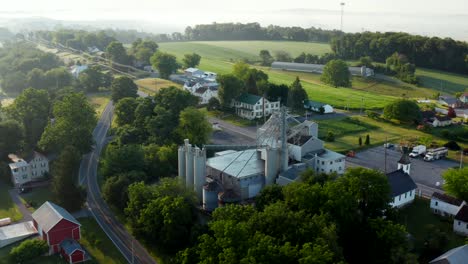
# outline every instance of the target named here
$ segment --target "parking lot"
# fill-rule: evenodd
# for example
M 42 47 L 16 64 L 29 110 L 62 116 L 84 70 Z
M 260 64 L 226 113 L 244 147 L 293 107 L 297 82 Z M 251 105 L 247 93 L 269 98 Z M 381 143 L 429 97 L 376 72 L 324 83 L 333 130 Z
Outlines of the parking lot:
M 211 140 L 211 144 L 222 145 L 252 145 L 256 143 L 254 139 L 238 133 L 225 129 L 226 130 L 215 131 L 212 133 Z
M 426 162 L 421 158 L 411 158 L 411 171 L 410 175 L 417 184 L 426 186 L 430 189 L 434 188 L 435 189 L 441 190 L 443 182 L 442 176 L 443 172 L 449 168 L 457 167 L 459 163 L 449 160 L 443 159 L 430 162 Z M 380 146 L 357 153 L 354 158 L 347 158 L 347 166 L 350 167 L 360 166 L 379 170 L 385 172 L 385 147 Z M 397 163 L 402 154 L 398 151 L 394 149 L 387 149 L 386 162 L 386 172 L 388 173 L 397 169 Z

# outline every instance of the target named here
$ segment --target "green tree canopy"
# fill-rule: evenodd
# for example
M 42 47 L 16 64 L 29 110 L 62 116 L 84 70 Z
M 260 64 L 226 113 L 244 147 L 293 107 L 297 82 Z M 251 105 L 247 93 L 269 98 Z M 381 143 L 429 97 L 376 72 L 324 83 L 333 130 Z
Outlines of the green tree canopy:
M 185 54 L 183 60 L 183 64 L 185 68 L 195 67 L 199 65 L 200 63 L 201 57 L 200 55 L 196 53 L 191 53 L 193 54 Z
M 0 122 L 0 158 L 5 160 L 8 154 L 18 152 L 21 148 L 23 144 L 24 137 L 24 133 L 23 128 L 20 123 L 13 120 L 8 120 Z
M 463 167 L 465 168 L 459 169 L 453 168 L 446 171 L 442 176 L 445 181 L 444 188 L 448 193 L 460 199 L 464 200 L 468 200 L 468 167 Z
M 261 50 L 259 54 L 260 58 L 261 58 L 262 66 L 270 66 L 274 59 L 271 55 L 269 51 L 267 50 Z
M 106 148 L 101 164 L 100 171 L 103 177 L 108 177 L 120 173 L 125 172 L 142 170 L 145 166 L 143 148 L 139 145 L 125 145 L 109 144 Z
M 108 88 L 111 84 L 112 78 L 113 77 L 105 74 L 104 74 L 98 66 L 91 66 L 80 74 L 78 78 L 80 84 L 86 92 L 96 92 L 98 91 L 100 87 Z
M 302 111 L 304 108 L 304 100 L 307 100 L 308 97 L 306 92 L 302 86 L 299 77 L 296 77 L 296 79 L 291 85 L 289 89 L 288 97 L 287 101 L 290 108 L 295 111 Z
M 410 122 L 419 121 L 421 118 L 421 114 L 420 109 L 416 102 L 409 100 L 404 99 L 400 99 L 388 104 L 384 108 L 383 114 L 385 118 L 398 120 L 402 122 Z
M 221 105 L 224 107 L 229 107 L 231 103 L 231 101 L 239 96 L 244 90 L 244 83 L 240 79 L 235 76 L 231 74 L 227 74 L 225 75 L 220 75 L 217 79 L 220 85 L 220 87 L 218 93 Z
M 185 138 L 189 139 L 192 144 L 200 146 L 207 143 L 209 139 L 211 131 L 211 125 L 208 121 L 205 115 L 200 111 L 192 107 L 188 107 L 180 113 L 180 117 L 178 129 L 181 138 Z
M 113 102 L 117 102 L 121 99 L 127 97 L 131 97 L 135 98 L 138 97 L 137 93 L 138 89 L 137 85 L 133 82 L 133 80 L 129 78 L 124 76 L 120 76 L 112 81 L 111 87 L 112 95 L 111 95 Z
M 41 149 L 48 151 L 53 151 L 58 152 L 68 145 L 74 146 L 80 154 L 84 154 L 90 150 L 93 143 L 92 132 L 97 122 L 94 110 L 83 93 L 70 93 L 54 103 L 53 110 L 54 119 L 47 125 L 38 144 Z
M 34 260 L 47 253 L 49 248 L 46 241 L 39 239 L 29 239 L 24 241 L 19 245 L 11 249 L 9 256 L 13 263 L 23 263 Z
M 136 98 L 131 97 L 127 97 L 119 100 L 116 105 L 114 110 L 116 117 L 116 121 L 118 126 L 122 126 L 128 124 L 128 125 L 133 124 L 133 123 L 135 119 L 135 111 L 138 105 L 138 100 L 137 102 Z
M 176 72 L 180 67 L 180 65 L 178 64 L 175 56 L 168 53 L 160 52 L 162 51 L 156 51 L 150 59 L 152 66 L 158 70 L 160 76 L 164 79 L 168 79 L 170 75 Z
M 124 64 L 124 65 L 129 63 L 129 57 L 122 43 L 121 43 L 117 41 L 113 41 L 109 43 L 109 44 L 106 48 L 106 53 L 108 58 L 113 62 L 119 63 L 120 64 Z
M 325 83 L 329 84 L 335 87 L 341 86 L 344 87 L 351 87 L 351 75 L 349 71 L 348 66 L 345 61 L 339 60 L 330 60 L 325 66 L 323 72 L 321 76 L 321 81 Z

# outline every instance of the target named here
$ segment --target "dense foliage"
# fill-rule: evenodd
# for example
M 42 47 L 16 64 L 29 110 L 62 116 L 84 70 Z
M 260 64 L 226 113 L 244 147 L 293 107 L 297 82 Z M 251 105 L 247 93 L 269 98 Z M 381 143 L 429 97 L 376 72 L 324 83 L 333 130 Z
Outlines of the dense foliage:
M 385 62 L 386 59 L 396 52 L 407 56 L 409 62 L 414 64 L 418 67 L 423 67 L 461 73 L 466 73 L 468 70 L 468 63 L 465 59 L 468 53 L 468 43 L 454 40 L 450 38 L 426 37 L 404 33 L 396 33 L 392 32 L 380 33 L 365 32 L 363 33 L 351 33 L 335 39 L 331 42 L 331 48 L 338 56 L 344 59 L 358 59 L 364 56 L 369 56 L 378 62 Z
M 178 64 L 175 56 L 168 53 L 166 53 L 158 51 L 158 52 L 154 53 L 150 59 L 151 64 L 154 68 L 158 70 L 160 77 L 164 79 L 168 79 L 170 75 L 176 72 L 180 67 L 180 65 Z
M 326 64 L 324 68 L 323 73 L 320 78 L 322 82 L 329 84 L 335 87 L 341 86 L 342 87 L 351 87 L 351 75 L 349 71 L 348 66 L 345 61 L 339 60 L 332 60 Z
M 183 66 L 186 68 L 195 67 L 199 65 L 200 63 L 201 57 L 200 55 L 196 53 L 191 53 L 193 54 L 185 54 L 183 60 Z
M 406 56 L 395 52 L 393 55 L 386 59 L 387 74 L 388 73 L 395 74 L 397 78 L 405 82 L 416 84 L 418 81 L 416 76 L 415 75 L 416 68 L 415 65 L 409 62 Z
M 13 263 L 24 263 L 28 261 L 34 260 L 43 255 L 47 253 L 49 248 L 46 241 L 39 239 L 27 239 L 17 246 L 11 249 L 9 256 Z
M 389 207 L 390 188 L 385 176 L 379 172 L 361 168 L 351 169 L 343 176 L 334 180 L 326 175 L 317 175 L 308 170 L 302 182 L 293 183 L 284 187 L 274 186 L 265 188 L 257 199 L 259 206 L 229 205 L 215 210 L 208 225 L 209 231 L 199 236 L 196 244 L 178 253 L 177 258 L 178 263 L 416 263 L 414 256 L 409 253 L 410 246 L 404 226 L 394 223 L 392 217 L 392 211 Z
M 308 97 L 306 92 L 302 86 L 299 77 L 296 77 L 296 79 L 291 85 L 289 89 L 288 97 L 287 101 L 290 108 L 295 111 L 302 111 L 304 108 L 304 102 Z
M 456 197 L 463 200 L 468 200 L 468 167 L 465 167 L 461 169 L 453 168 L 448 170 L 443 174 L 444 182 L 445 180 L 444 188 L 447 192 Z
M 128 77 L 124 76 L 119 76 L 121 77 L 116 78 L 112 81 L 111 88 L 111 93 L 112 91 L 111 97 L 114 102 L 118 102 L 119 100 L 127 97 L 131 97 L 135 98 L 138 96 L 137 93 L 138 89 L 137 85 L 133 82 L 133 80 Z
M 104 31 L 90 32 L 82 30 L 64 29 L 60 29 L 55 31 L 36 31 L 35 34 L 36 37 L 41 38 L 45 40 L 50 41 L 66 46 L 76 49 L 86 51 L 88 47 L 96 47 L 102 51 L 104 51 L 109 44 L 116 39 Z
M 421 118 L 421 114 L 420 109 L 416 102 L 409 100 L 403 99 L 399 99 L 385 106 L 384 109 L 383 114 L 385 118 L 398 120 L 402 122 L 418 122 Z

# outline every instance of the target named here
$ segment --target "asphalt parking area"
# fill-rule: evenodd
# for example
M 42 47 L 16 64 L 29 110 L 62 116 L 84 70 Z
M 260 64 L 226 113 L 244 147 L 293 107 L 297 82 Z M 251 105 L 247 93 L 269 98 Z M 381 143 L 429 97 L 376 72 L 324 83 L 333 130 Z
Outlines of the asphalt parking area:
M 430 162 L 426 162 L 421 158 L 411 158 L 411 170 L 410 175 L 417 184 L 422 184 L 432 188 L 441 189 L 443 182 L 442 176 L 443 172 L 450 168 L 458 166 L 458 163 L 454 161 L 443 159 Z M 402 154 L 398 151 L 394 149 L 387 149 L 386 158 L 386 163 L 385 160 L 385 147 L 380 146 L 357 153 L 354 158 L 347 157 L 347 167 L 351 167 L 360 166 L 379 170 L 385 173 L 385 162 L 386 164 L 386 172 L 388 173 L 397 169 L 397 163 Z

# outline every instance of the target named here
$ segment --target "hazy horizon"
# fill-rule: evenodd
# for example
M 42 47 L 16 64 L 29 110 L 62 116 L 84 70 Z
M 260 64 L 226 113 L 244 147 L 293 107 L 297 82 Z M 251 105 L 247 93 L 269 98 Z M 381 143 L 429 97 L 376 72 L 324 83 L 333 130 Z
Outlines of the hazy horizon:
M 217 22 L 239 22 L 243 23 L 258 22 L 264 26 L 271 24 L 284 26 L 319 27 L 325 29 L 340 29 L 340 1 L 333 1 L 323 2 L 315 0 L 291 0 L 286 3 L 261 0 L 253 1 L 242 0 L 220 4 L 214 0 L 184 1 L 170 2 L 166 1 L 134 0 L 130 6 L 127 1 L 117 0 L 103 0 L 99 1 L 81 0 L 79 7 L 73 1 L 47 0 L 40 1 L 26 0 L 19 0 L 0 7 L 0 17 L 4 19 L 40 17 L 63 21 L 67 23 L 91 24 L 96 25 L 102 24 L 107 27 L 130 28 L 161 33 L 169 33 L 175 31 L 182 31 L 187 26 Z M 374 31 L 400 31 L 430 36 L 450 37 L 461 40 L 468 41 L 468 2 L 461 0 L 450 0 L 443 2 L 431 0 L 425 1 L 418 0 L 412 1 L 397 0 L 377 3 L 372 0 L 345 1 L 343 30 L 347 32 Z M 120 22 L 113 25 L 111 21 Z

